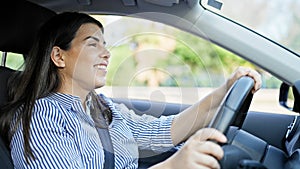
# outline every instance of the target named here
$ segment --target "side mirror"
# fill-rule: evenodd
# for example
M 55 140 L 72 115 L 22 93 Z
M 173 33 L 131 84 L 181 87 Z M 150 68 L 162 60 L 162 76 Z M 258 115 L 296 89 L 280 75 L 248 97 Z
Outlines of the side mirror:
M 291 86 L 283 82 L 280 87 L 279 100 L 279 104 L 284 107 L 288 109 L 289 110 L 300 113 L 300 80 L 299 80 L 295 82 L 295 83 L 292 87 L 293 95 L 294 97 L 293 101 L 294 103 L 293 107 L 289 106 L 288 103 L 289 93 Z
M 292 109 L 288 104 L 288 97 L 290 89 L 290 85 L 289 85 L 284 82 L 283 82 L 280 87 L 279 100 L 279 104 L 285 108 L 290 109 L 288 110 L 292 110 Z
M 298 80 L 298 82 L 297 80 L 293 86 L 294 103 L 293 111 L 300 113 L 300 80 Z

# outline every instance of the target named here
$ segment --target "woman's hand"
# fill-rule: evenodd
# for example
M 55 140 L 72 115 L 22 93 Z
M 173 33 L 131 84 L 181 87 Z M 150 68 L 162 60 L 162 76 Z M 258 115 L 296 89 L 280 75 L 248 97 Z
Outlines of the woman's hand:
M 261 75 L 256 71 L 252 69 L 244 67 L 240 67 L 235 70 L 235 71 L 227 80 L 226 84 L 227 88 L 227 90 L 229 90 L 231 86 L 232 86 L 234 82 L 243 76 L 248 76 L 254 79 L 255 84 L 254 85 L 254 89 L 253 87 L 252 93 L 254 93 L 258 90 L 260 89 L 261 85 Z
M 216 168 L 220 168 L 218 161 L 222 158 L 224 153 L 221 147 L 217 144 L 213 142 L 207 140 L 214 140 L 218 142 L 225 143 L 227 140 L 225 136 L 220 132 L 215 129 L 211 128 L 204 128 L 199 130 L 187 140 L 182 148 L 167 160 L 153 167 L 161 168 L 180 169 L 184 168 L 189 169 L 189 168 L 193 169 L 198 168 L 210 168 L 214 169 Z

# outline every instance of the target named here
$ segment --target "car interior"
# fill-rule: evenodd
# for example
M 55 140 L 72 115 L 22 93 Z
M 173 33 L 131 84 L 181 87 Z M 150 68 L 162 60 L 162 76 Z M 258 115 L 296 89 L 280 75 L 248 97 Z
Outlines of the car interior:
M 125 15 L 132 17 L 141 18 L 164 23 L 181 29 L 211 41 L 223 47 L 241 55 L 246 59 L 260 66 L 281 79 L 288 87 L 281 90 L 281 102 L 285 105 L 287 93 L 291 85 L 293 91 L 294 103 L 292 110 L 299 113 L 300 82 L 299 77 L 300 71 L 299 67 L 300 63 L 299 58 L 294 58 L 294 53 L 282 48 L 265 38 L 261 37 L 237 24 L 230 22 L 222 17 L 208 12 L 201 8 L 198 0 L 167 1 L 145 0 L 117 0 L 113 1 L 97 0 L 68 0 L 64 1 L 54 0 L 22 0 L 18 1 L 10 1 L 0 7 L 0 50 L 3 54 L 0 70 L 0 106 L 4 105 L 7 101 L 9 79 L 16 71 L 5 66 L 5 52 L 12 52 L 21 54 L 26 58 L 36 32 L 45 21 L 57 13 L 65 11 L 79 11 L 94 14 Z M 246 79 L 236 83 L 219 107 L 218 114 L 211 123 L 210 127 L 215 127 L 225 132 L 228 138 L 228 143 L 222 146 L 225 153 L 224 157 L 220 162 L 223 169 L 241 168 L 268 168 L 272 169 L 295 168 L 300 168 L 300 119 L 298 115 L 284 114 L 275 114 L 268 112 L 248 111 L 252 98 L 250 90 L 254 83 Z M 152 111 L 154 116 L 177 114 L 191 105 L 186 104 L 168 103 L 148 100 L 117 98 L 112 98 L 113 102 L 125 104 L 130 109 L 141 115 Z M 150 151 L 140 151 L 139 168 L 146 168 L 167 158 L 177 151 L 177 147 L 160 155 Z M 12 160 L 10 156 L 9 147 L 1 138 L 0 143 L 0 162 L 3 168 L 13 168 Z M 272 58 L 273 62 L 265 62 L 271 59 L 269 54 L 270 50 L 278 55 L 278 57 L 284 56 L 288 59 L 283 63 L 281 59 L 276 60 Z M 218 7 L 218 1 L 210 1 L 212 6 Z M 222 29 L 216 23 L 223 24 Z M 284 74 L 288 71 L 295 73 Z M 254 42 L 257 46 L 251 46 Z M 233 116 L 228 117 L 228 113 Z M 210 22 L 214 19 L 215 23 Z

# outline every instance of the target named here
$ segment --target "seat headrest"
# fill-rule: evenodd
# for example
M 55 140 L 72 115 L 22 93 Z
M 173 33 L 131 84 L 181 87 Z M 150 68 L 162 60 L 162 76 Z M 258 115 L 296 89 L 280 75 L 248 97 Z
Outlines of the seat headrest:
M 0 66 L 0 80 L 1 78 L 0 83 L 0 106 L 2 106 L 6 101 L 7 103 L 8 97 L 8 87 L 7 85 L 9 77 L 11 77 L 12 76 L 15 71 L 16 73 L 16 71 L 6 67 Z
M 8 98 L 8 87 L 7 85 L 9 77 L 13 76 L 11 75 L 16 71 L 6 67 L 0 66 L 0 103 L 0 107 L 7 102 Z M 2 167 L 5 168 L 10 169 L 14 168 L 12 160 L 10 154 L 9 150 L 6 146 L 4 140 L 2 136 L 0 136 L 0 157 L 1 169 Z

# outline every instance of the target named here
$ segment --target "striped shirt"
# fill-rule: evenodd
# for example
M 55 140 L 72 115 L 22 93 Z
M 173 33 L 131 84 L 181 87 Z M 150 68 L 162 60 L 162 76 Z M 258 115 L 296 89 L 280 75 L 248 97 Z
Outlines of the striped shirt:
M 34 108 L 30 126 L 30 132 L 31 136 L 30 143 L 31 148 L 36 160 L 30 160 L 28 165 L 25 160 L 23 144 L 24 140 L 22 132 L 22 125 L 18 126 L 16 131 L 12 138 L 11 145 L 11 154 L 15 168 L 73 168 L 71 169 L 81 168 L 94 169 L 103 168 L 104 160 L 104 151 L 98 134 L 95 127 L 93 119 L 83 109 L 80 98 L 75 96 L 58 93 L 54 94 L 36 101 Z M 115 104 L 109 99 L 102 95 L 99 95 L 107 101 L 108 105 L 111 109 L 113 118 L 112 122 L 109 126 L 109 130 L 114 148 L 115 158 L 115 164 L 116 168 L 138 168 L 138 149 L 152 150 L 162 152 L 174 147 L 171 138 L 170 129 L 174 116 L 156 118 L 147 115 L 139 116 L 132 111 L 127 109 L 124 105 Z

